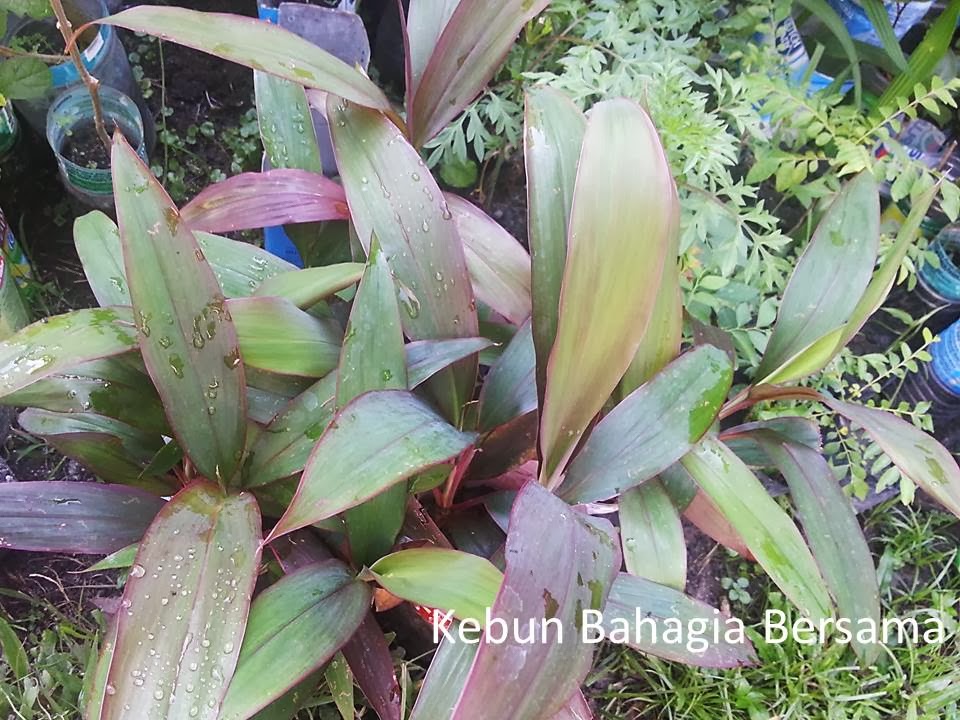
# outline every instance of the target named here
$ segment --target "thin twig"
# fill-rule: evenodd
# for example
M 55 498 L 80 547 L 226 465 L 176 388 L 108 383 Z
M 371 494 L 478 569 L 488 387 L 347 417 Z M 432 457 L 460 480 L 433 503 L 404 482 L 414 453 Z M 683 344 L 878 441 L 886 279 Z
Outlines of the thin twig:
M 8 58 L 27 57 L 35 58 L 47 63 L 54 64 L 59 64 L 65 62 L 70 58 L 66 55 L 48 54 L 30 52 L 16 49 L 11 47 L 4 46 L 0 46 L 0 57 Z
M 83 83 L 86 87 L 91 97 L 94 114 L 94 120 L 96 131 L 109 156 L 112 148 L 110 137 L 105 127 L 102 108 L 99 95 L 99 81 L 91 75 L 84 64 L 80 50 L 73 41 L 72 32 L 72 26 L 66 14 L 61 0 L 51 0 L 51 5 L 57 18 L 58 26 L 72 60 L 77 69 Z

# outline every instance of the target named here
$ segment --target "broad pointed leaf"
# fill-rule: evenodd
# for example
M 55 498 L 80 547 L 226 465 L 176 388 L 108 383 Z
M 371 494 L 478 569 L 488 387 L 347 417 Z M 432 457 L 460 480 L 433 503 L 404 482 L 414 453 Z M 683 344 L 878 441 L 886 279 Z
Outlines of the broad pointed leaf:
M 626 398 L 598 423 L 571 465 L 558 491 L 566 501 L 581 503 L 608 499 L 653 477 L 673 464 L 689 451 L 712 425 L 725 399 L 732 380 L 732 369 L 725 354 L 712 346 L 701 346 L 682 356 Z
M 625 99 L 599 102 L 591 112 L 584 140 L 571 214 L 556 339 L 549 360 L 547 386 L 541 414 L 541 482 L 552 482 L 563 468 L 591 420 L 603 406 L 634 358 L 654 310 L 664 265 L 680 223 L 676 191 L 664 152 L 650 118 L 638 105 Z
M 526 322 L 517 332 L 500 357 L 486 376 L 480 396 L 480 419 L 479 426 L 482 431 L 489 431 L 537 408 L 537 402 L 535 378 L 535 355 L 530 322 Z
M 862 620 L 878 628 L 882 620 L 876 572 L 871 554 L 853 508 L 837 481 L 830 466 L 819 452 L 804 446 L 788 442 L 773 434 L 763 434 L 760 441 L 765 450 L 776 463 L 788 484 L 809 544 L 837 605 L 838 617 L 849 618 L 856 625 Z M 863 642 L 856 632 L 851 642 L 859 658 L 866 664 L 874 663 L 881 649 L 876 642 Z
M 731 451 L 716 439 L 706 438 L 682 460 L 682 464 L 742 538 L 757 560 L 788 598 L 792 600 L 807 617 L 815 621 L 831 617 L 832 605 L 824 581 L 797 527 L 767 492 L 746 465 Z
M 613 529 L 606 521 L 591 518 L 574 510 L 534 482 L 520 491 L 513 508 L 505 553 L 507 571 L 490 615 L 506 622 L 508 627 L 526 627 L 530 620 L 547 634 L 548 641 L 522 644 L 508 633 L 504 642 L 493 642 L 487 630 L 450 720 L 511 717 L 515 720 L 539 720 L 559 712 L 578 688 L 591 666 L 594 646 L 578 642 L 584 611 L 602 611 L 621 560 Z
M 388 644 L 372 612 L 368 612 L 365 618 L 351 638 L 343 647 L 342 651 L 353 673 L 357 683 L 370 705 L 382 720 L 401 720 L 400 690 Z
M 115 419 L 90 413 L 55 413 L 40 409 L 30 408 L 19 415 L 18 422 L 25 431 L 42 438 L 65 455 L 78 460 L 106 482 L 138 485 L 165 493 L 170 485 L 156 481 L 151 477 L 165 474 L 148 472 L 151 460 L 164 445 L 160 435 L 147 433 Z
M 377 237 L 398 283 L 405 335 L 414 340 L 474 337 L 479 334 L 473 293 L 464 253 L 450 209 L 437 184 L 414 149 L 391 122 L 381 114 L 360 107 L 344 105 L 331 98 L 328 108 L 338 165 L 360 242 L 368 249 L 373 235 Z M 432 379 L 430 385 L 447 417 L 456 420 L 471 397 L 476 377 L 476 362 L 468 359 Z
M 457 634 L 457 623 L 451 626 L 451 636 L 443 638 L 428 668 L 426 677 L 418 695 L 409 720 L 432 720 L 451 717 L 468 675 L 477 655 L 479 647 L 477 643 L 459 641 Z
M 134 716 L 150 720 L 185 718 L 215 720 L 238 661 L 260 557 L 260 516 L 255 500 L 248 494 L 226 496 L 209 483 L 196 483 L 183 490 L 164 507 L 144 537 L 135 565 L 131 566 L 118 617 L 117 639 L 107 681 L 102 720 L 122 719 Z
M 257 487 L 295 474 L 303 469 L 312 449 L 334 416 L 337 379 L 335 372 L 329 374 L 295 398 L 269 423 L 252 447 L 250 462 L 246 472 L 246 487 Z
M 130 305 L 129 295 L 120 247 L 119 232 L 114 222 L 106 215 L 99 211 L 94 211 L 76 219 L 74 223 L 74 242 L 89 284 L 100 306 Z
M 604 612 L 603 625 L 606 636 L 618 642 L 627 639 L 630 646 L 654 656 L 695 666 L 715 668 L 730 668 L 753 664 L 756 660 L 753 647 L 749 639 L 736 632 L 736 624 L 711 607 L 676 590 L 636 576 L 620 573 L 612 585 Z M 679 641 L 666 642 L 663 636 L 668 624 L 680 625 L 683 635 Z M 703 626 L 703 632 L 698 634 L 699 641 L 694 641 L 690 631 Z M 628 634 L 612 635 L 619 628 L 629 628 Z M 645 621 L 638 625 L 637 618 L 641 618 Z
M 448 424 L 428 406 L 406 391 L 375 391 L 360 396 L 343 409 L 317 443 L 304 470 L 296 496 L 285 514 L 270 535 L 272 539 L 327 518 L 355 506 L 413 475 L 458 455 L 473 443 L 474 434 L 460 432 Z
M 448 366 L 494 345 L 493 341 L 482 337 L 445 340 L 427 340 L 408 343 L 405 347 L 407 363 L 408 387 L 414 389 L 438 372 Z
M 135 561 L 137 552 L 139 548 L 139 542 L 135 542 L 113 552 L 98 562 L 92 565 L 82 572 L 86 573 L 99 572 L 106 570 L 117 569 L 128 569 Z
M 420 81 L 429 61 L 435 50 L 443 31 L 461 0 L 416 0 L 409 4 L 406 27 L 408 45 L 407 68 L 407 99 L 411 98 Z
M 239 354 L 237 335 L 218 282 L 191 232 L 183 225 L 173 203 L 141 159 L 118 131 L 115 136 L 111 163 L 125 270 L 138 327 L 141 351 L 147 369 L 161 397 L 174 435 L 203 477 L 229 482 L 239 467 L 246 429 L 246 405 L 244 373 Z
M 620 496 L 619 513 L 624 560 L 627 572 L 682 591 L 686 585 L 687 573 L 687 553 L 682 524 L 679 512 L 659 479 L 655 478 L 639 486 L 631 489 Z
M 340 562 L 332 560 L 304 567 L 286 576 L 260 594 L 250 609 L 249 620 L 236 670 L 219 716 L 220 720 L 244 720 L 282 695 L 325 663 L 345 644 L 366 615 L 370 600 L 369 587 L 355 579 L 352 573 Z
M 164 503 L 160 498 L 136 489 L 118 485 L 56 481 L 0 483 L 0 547 L 34 551 L 100 554 L 111 553 L 140 538 Z
M 556 336 L 561 288 L 567 249 L 568 226 L 586 122 L 584 115 L 569 98 L 558 91 L 544 87 L 530 90 L 526 93 L 524 147 L 527 178 L 528 232 L 531 252 L 533 333 L 536 348 L 538 396 L 542 405 L 546 382 L 547 363 Z
M 130 305 L 130 298 L 123 266 L 119 232 L 115 224 L 104 214 L 95 211 L 77 219 L 74 230 L 75 244 L 90 286 L 101 305 L 119 304 Z M 249 296 L 265 280 L 282 273 L 297 270 L 295 266 L 254 245 L 203 232 L 195 232 L 195 238 L 207 260 L 210 264 L 225 296 L 229 298 Z
M 797 265 L 784 293 L 775 327 L 755 376 L 761 382 L 774 376 L 779 383 L 797 378 L 796 372 L 783 375 L 779 371 L 819 340 L 839 330 L 849 321 L 872 277 L 879 247 L 879 197 L 876 184 L 871 175 L 865 171 L 847 184 L 833 202 L 818 226 L 811 241 Z M 831 348 L 837 346 L 835 337 Z M 824 365 L 818 361 L 813 367 Z
M 136 348 L 137 338 L 129 313 L 117 308 L 78 310 L 42 320 L 27 327 L 0 343 L 0 396 L 5 396 L 29 386 L 39 380 L 68 372 L 71 368 L 84 363 L 129 352 Z
M 42 379 L 1 399 L 1 404 L 42 409 L 53 412 L 70 413 L 90 412 L 111 417 L 147 431 L 170 435 L 159 398 L 137 356 L 125 355 L 87 362 Z
M 339 185 L 317 173 L 294 169 L 276 169 L 261 173 L 244 173 L 207 187 L 182 209 L 182 216 L 192 229 L 216 233 L 304 222 L 347 219 L 349 215 L 343 190 Z
M 448 612 L 460 620 L 472 619 L 482 625 L 488 608 L 493 606 L 503 578 L 502 574 L 489 560 L 466 552 L 436 547 L 426 547 L 399 551 L 380 559 L 369 568 L 379 584 L 394 595 L 419 605 Z
M 374 239 L 371 245 L 368 261 L 353 304 L 338 368 L 337 405 L 340 409 L 359 395 L 372 390 L 406 389 L 408 384 L 403 334 L 394 280 L 378 242 Z M 408 493 L 405 484 L 400 483 L 346 512 L 344 516 L 352 561 L 357 566 L 367 565 L 389 552 L 403 523 Z
M 341 263 L 322 267 L 311 268 L 283 274 L 266 280 L 258 287 L 254 294 L 258 296 L 273 296 L 286 299 L 301 309 L 308 309 L 331 295 L 357 283 L 362 275 L 364 266 L 359 263 Z
M 380 90 L 362 73 L 313 44 L 288 31 L 267 23 L 234 15 L 201 12 L 173 7 L 139 6 L 112 16 L 104 22 L 138 32 L 150 34 L 265 72 L 381 110 L 390 111 L 390 103 Z
M 457 229 L 463 244 L 467 265 L 477 299 L 490 307 L 516 325 L 523 323 L 531 314 L 530 257 L 517 240 L 480 209 L 468 201 L 456 195 L 446 193 L 445 197 L 453 214 Z
M 823 400 L 830 408 L 862 427 L 887 455 L 902 473 L 955 515 L 960 516 L 960 468 L 951 453 L 932 437 L 889 412 L 844 402 L 825 396 Z
M 621 382 L 620 391 L 623 396 L 633 391 L 651 378 L 679 354 L 682 337 L 683 319 L 683 301 L 675 259 L 679 248 L 675 247 L 668 255 L 659 291 L 650 324 L 638 349 Z
M 276 373 L 310 377 L 322 377 L 336 367 L 340 351 L 341 340 L 338 329 L 331 322 L 320 320 L 299 309 L 289 301 L 278 297 L 235 298 L 229 302 L 228 309 L 235 325 L 243 362 L 251 367 Z
M 338 200 L 345 203 L 341 188 L 334 183 L 321 183 L 320 176 L 324 171 L 313 118 L 304 86 L 301 82 L 284 79 L 259 71 L 254 71 L 254 86 L 260 133 L 266 156 L 271 168 L 307 172 L 299 173 L 300 179 L 309 182 L 307 173 L 313 174 L 315 187 L 323 186 L 334 192 L 339 192 Z M 330 185 L 337 186 L 335 191 Z
M 408 96 L 408 112 L 414 146 L 420 147 L 438 133 L 466 107 L 482 90 L 499 66 L 525 24 L 546 8 L 550 0 L 505 0 L 496 4 L 479 0 L 462 0 L 445 23 L 419 78 Z M 413 56 L 418 65 L 427 50 L 425 40 L 431 33 L 418 36 L 418 52 Z

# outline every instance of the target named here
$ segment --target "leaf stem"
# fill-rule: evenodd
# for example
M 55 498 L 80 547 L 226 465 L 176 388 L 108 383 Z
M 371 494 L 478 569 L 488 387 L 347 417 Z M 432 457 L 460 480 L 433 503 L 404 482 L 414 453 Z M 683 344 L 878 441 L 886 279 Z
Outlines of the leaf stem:
M 96 131 L 108 154 L 112 151 L 112 144 L 104 123 L 103 113 L 99 95 L 99 80 L 92 76 L 87 69 L 79 49 L 72 36 L 73 27 L 65 11 L 61 0 L 50 0 L 52 8 L 57 18 L 57 24 L 63 38 L 71 59 L 76 67 L 82 81 L 91 96 Z

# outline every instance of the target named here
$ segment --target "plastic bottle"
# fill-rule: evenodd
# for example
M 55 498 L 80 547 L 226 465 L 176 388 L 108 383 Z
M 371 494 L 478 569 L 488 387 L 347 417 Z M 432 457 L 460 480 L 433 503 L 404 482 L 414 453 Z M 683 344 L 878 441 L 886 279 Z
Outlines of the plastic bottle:
M 939 341 L 930 346 L 929 351 L 932 359 L 917 372 L 909 376 L 903 384 L 899 398 L 914 404 L 924 401 L 931 402 L 931 412 L 936 426 L 941 430 L 944 423 L 951 423 L 960 417 L 960 320 L 947 327 L 939 336 Z
M 83 61 L 90 73 L 100 81 L 101 86 L 111 87 L 134 99 L 147 123 L 146 133 L 148 148 L 151 144 L 153 133 L 152 117 L 133 74 L 128 58 L 114 27 L 100 24 L 96 38 L 82 52 Z M 56 97 L 68 89 L 81 84 L 79 73 L 72 62 L 68 61 L 50 67 L 51 86 L 46 94 L 35 100 L 15 102 L 24 121 L 41 136 L 45 134 L 48 109 Z M 12 24 L 5 43 L 9 45 L 14 39 L 39 34 L 46 37 L 61 39 L 53 18 L 38 20 L 24 18 Z M 74 0 L 75 4 L 84 17 L 95 18 L 105 17 L 109 12 L 104 0 Z M 62 50 L 62 40 L 60 45 L 56 51 Z
M 829 4 L 843 20 L 852 39 L 879 47 L 882 43 L 872 23 L 860 3 L 850 0 L 828 0 Z M 930 0 L 905 2 L 885 2 L 884 6 L 890 19 L 896 38 L 900 39 L 926 16 L 934 3 Z
M 0 160 L 4 159 L 11 153 L 19 138 L 19 125 L 10 103 L 8 102 L 0 108 Z
M 776 48 L 783 58 L 788 70 L 791 82 L 795 85 L 800 85 L 809 68 L 811 59 L 802 41 L 802 37 L 792 16 L 788 16 L 778 24 L 775 32 Z M 810 75 L 808 87 L 808 95 L 824 90 L 834 82 L 834 78 L 815 70 Z M 844 83 L 844 91 L 853 85 L 849 83 Z
M 21 287 L 33 278 L 33 270 L 27 255 L 17 240 L 1 208 L 0 209 L 0 242 L 2 242 L 2 256 L 6 262 L 7 270 L 9 274 L 15 281 L 17 285 Z
M 6 251 L 0 254 L 0 341 L 4 340 L 25 326 L 29 323 L 29 315 L 18 290 L 12 270 L 12 264 L 6 260 Z M 22 253 L 0 208 L 0 237 L 3 241 L 4 250 L 11 245 Z

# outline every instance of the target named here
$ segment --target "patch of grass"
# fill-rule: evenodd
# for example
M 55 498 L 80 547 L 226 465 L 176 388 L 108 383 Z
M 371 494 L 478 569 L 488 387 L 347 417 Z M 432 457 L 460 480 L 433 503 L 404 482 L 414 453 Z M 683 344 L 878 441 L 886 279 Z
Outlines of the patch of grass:
M 889 505 L 873 511 L 865 527 L 877 560 L 884 617 L 901 617 L 931 609 L 939 611 L 950 634 L 942 645 L 890 645 L 875 666 L 861 667 L 848 645 L 802 645 L 790 639 L 781 644 L 764 643 L 761 620 L 766 609 L 783 610 L 792 619 L 796 614 L 778 592 L 766 592 L 751 581 L 751 595 L 766 600 L 750 605 L 749 614 L 740 616 L 748 625 L 760 662 L 754 667 L 723 671 L 691 668 L 646 657 L 626 648 L 608 647 L 592 678 L 593 696 L 601 708 L 601 717 L 619 720 L 852 720 L 935 720 L 960 718 L 960 645 L 957 638 L 957 601 L 960 594 L 956 519 L 941 512 Z M 736 564 L 728 576 L 741 577 Z
M 0 588 L 0 718 L 7 720 L 73 719 L 80 716 L 81 690 L 86 669 L 95 647 L 95 641 L 99 628 L 96 620 L 89 615 L 63 608 L 45 598 L 40 599 L 15 591 Z

